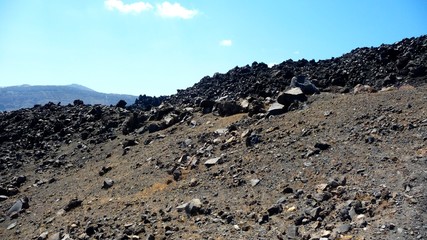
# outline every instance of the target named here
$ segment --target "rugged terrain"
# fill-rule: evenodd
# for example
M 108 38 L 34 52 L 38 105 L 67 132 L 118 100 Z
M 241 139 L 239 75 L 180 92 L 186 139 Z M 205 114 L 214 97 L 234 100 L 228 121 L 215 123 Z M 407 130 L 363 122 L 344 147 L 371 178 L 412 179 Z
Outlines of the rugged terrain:
M 136 97 L 136 96 L 120 94 L 111 94 L 101 93 L 80 85 L 74 84 L 61 86 L 45 85 L 47 86 L 37 86 L 25 85 L 5 87 L 0 87 L 0 111 L 10 111 L 17 110 L 21 108 L 30 108 L 37 104 L 43 105 L 49 102 L 60 103 L 64 105 L 72 103 L 75 99 L 80 99 L 89 104 L 96 104 L 109 105 L 116 104 L 119 100 L 123 100 L 129 103 L 133 103 Z
M 301 60 L 297 62 L 287 61 L 271 68 L 261 63 L 231 70 L 227 73 L 204 78 L 194 86 L 167 98 L 140 96 L 131 107 L 119 103 L 114 107 L 86 105 L 76 100 L 73 105 L 61 106 L 53 103 L 0 114 L 0 208 L 3 215 L 0 219 L 0 239 L 323 239 L 427 239 L 427 233 L 427 112 L 426 58 L 427 38 L 423 36 L 376 48 L 361 48 L 336 59 L 314 62 Z M 26 197 L 28 202 L 11 209 L 15 202 Z M 341 77 L 342 71 L 348 71 L 347 78 Z

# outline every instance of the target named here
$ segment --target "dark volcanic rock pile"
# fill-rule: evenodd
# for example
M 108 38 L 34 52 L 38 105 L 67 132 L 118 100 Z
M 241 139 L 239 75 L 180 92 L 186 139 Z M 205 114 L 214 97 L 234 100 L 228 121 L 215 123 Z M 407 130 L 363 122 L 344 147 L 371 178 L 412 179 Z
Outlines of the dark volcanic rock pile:
M 340 57 L 327 60 L 314 61 L 302 60 L 296 61 L 288 60 L 269 68 L 266 64 L 254 62 L 251 66 L 237 67 L 224 74 L 215 73 L 212 77 L 206 76 L 200 82 L 185 90 L 180 91 L 171 97 L 171 103 L 184 103 L 197 104 L 202 100 L 216 100 L 222 97 L 228 97 L 234 99 L 252 97 L 250 96 L 274 97 L 289 85 L 293 77 L 302 75 L 308 77 L 323 91 L 335 90 L 342 91 L 348 91 L 358 84 L 368 84 L 378 89 L 382 87 L 409 82 L 416 82 L 427 74 L 427 35 L 422 37 L 406 39 L 394 44 L 368 48 L 358 48 Z

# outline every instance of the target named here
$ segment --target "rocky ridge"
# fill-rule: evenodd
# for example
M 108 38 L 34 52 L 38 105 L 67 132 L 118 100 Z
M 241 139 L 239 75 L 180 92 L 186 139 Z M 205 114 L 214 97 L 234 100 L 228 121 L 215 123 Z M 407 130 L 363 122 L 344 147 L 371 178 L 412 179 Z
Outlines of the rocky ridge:
M 314 62 L 310 61 L 286 62 L 271 68 L 259 63 L 202 79 L 198 84 L 173 96 L 160 98 L 140 96 L 130 108 L 120 101 L 116 106 L 87 105 L 77 100 L 71 105 L 63 106 L 52 103 L 28 109 L 0 113 L 0 217 L 0 239 L 299 239 L 427 239 L 426 223 L 427 135 L 426 36 L 376 48 L 357 49 L 337 59 Z M 345 68 L 349 77 L 343 80 L 342 72 Z M 409 56 L 407 63 L 403 56 Z

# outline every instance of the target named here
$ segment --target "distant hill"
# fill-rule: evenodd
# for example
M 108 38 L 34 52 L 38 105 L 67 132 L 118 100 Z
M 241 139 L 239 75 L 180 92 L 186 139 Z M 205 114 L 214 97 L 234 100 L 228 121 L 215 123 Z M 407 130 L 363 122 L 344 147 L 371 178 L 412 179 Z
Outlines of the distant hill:
M 5 87 L 0 87 L 0 111 L 10 111 L 19 109 L 32 107 L 37 104 L 45 104 L 49 102 L 58 103 L 60 102 L 63 105 L 71 103 L 75 100 L 78 99 L 82 100 L 85 104 L 90 104 L 115 105 L 120 100 L 124 100 L 129 104 L 133 104 L 137 96 L 117 94 L 109 94 L 97 92 L 87 87 L 76 84 L 70 84 L 72 85 L 58 86 L 37 86 L 25 85 Z

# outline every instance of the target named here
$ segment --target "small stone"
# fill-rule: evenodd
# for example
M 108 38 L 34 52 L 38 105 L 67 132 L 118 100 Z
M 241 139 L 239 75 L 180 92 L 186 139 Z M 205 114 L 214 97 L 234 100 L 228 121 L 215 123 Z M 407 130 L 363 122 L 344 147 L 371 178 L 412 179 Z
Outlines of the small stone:
M 55 217 L 49 217 L 51 218 L 47 218 L 44 222 L 47 224 L 48 224 L 54 221 Z
M 329 237 L 330 236 L 332 232 L 328 230 L 322 230 L 321 235 L 321 237 Z
M 191 186 L 189 187 L 194 187 L 198 185 L 198 182 L 196 178 L 192 178 L 190 181 L 189 185 Z
M 73 240 L 70 236 L 70 235 L 66 233 L 67 234 L 64 234 L 61 240 Z
M 215 133 L 219 135 L 223 135 L 227 133 L 228 131 L 228 129 L 226 128 L 223 128 L 215 130 Z
M 340 225 L 340 226 L 336 228 L 336 232 L 341 233 L 341 234 L 349 232 L 351 229 L 351 225 L 349 224 L 344 224 Z
M 295 239 L 299 238 L 299 231 L 298 226 L 295 226 L 293 225 L 287 228 L 289 229 L 286 230 L 286 234 L 289 239 Z
M 329 144 L 325 142 L 317 142 L 314 146 L 314 147 L 319 149 L 322 150 L 328 150 L 326 149 L 330 148 L 330 144 Z
M 318 207 L 311 209 L 307 209 L 306 211 L 306 215 L 307 213 L 312 219 L 316 219 L 321 211 L 321 208 L 319 207 Z
M 172 173 L 174 180 L 177 181 L 179 180 L 182 174 L 181 170 L 178 168 L 176 168 Z
M 220 164 L 221 162 L 221 157 L 215 157 L 217 158 L 212 158 L 207 160 L 204 164 L 209 167 L 210 166 L 217 165 L 215 164 Z
M 58 232 L 54 234 L 49 237 L 48 240 L 61 240 L 61 236 L 60 232 Z
M 281 204 L 274 204 L 274 205 L 270 207 L 267 211 L 268 211 L 270 217 L 271 216 L 276 215 L 282 212 L 283 210 L 283 208 Z
M 94 226 L 88 226 L 85 231 L 85 233 L 89 236 L 90 236 L 94 235 L 96 231 Z
M 286 197 L 283 197 L 279 198 L 276 202 L 276 204 L 284 204 L 286 201 Z
M 10 224 L 7 228 L 7 230 L 10 230 L 16 227 L 17 223 L 18 222 L 14 222 Z
M 242 227 L 242 230 L 246 232 L 247 231 L 249 231 L 251 227 L 248 225 L 246 225 Z
M 251 179 L 250 182 L 251 186 L 253 187 L 259 184 L 260 180 L 258 179 Z
M 285 109 L 285 106 L 277 102 L 276 102 L 272 104 L 267 111 L 269 115 L 279 115 L 284 113 L 285 112 L 284 107 Z
M 269 222 L 269 216 L 270 215 L 266 214 L 264 215 L 259 219 L 258 220 L 259 225 L 260 224 L 264 224 L 268 222 Z
M 313 197 L 316 201 L 321 202 L 326 201 L 330 199 L 332 195 L 328 192 L 321 192 L 323 193 L 318 193 L 313 195 Z
M 261 136 L 253 133 L 251 135 L 246 138 L 245 143 L 247 147 L 250 147 L 255 145 L 261 142 Z
M 43 240 L 47 239 L 48 235 L 48 233 L 50 232 L 46 231 L 41 234 L 39 236 L 37 240 Z
M 289 212 L 293 212 L 297 210 L 298 209 L 294 206 L 292 206 L 286 209 L 288 210 L 285 211 Z
M 64 209 L 60 209 L 56 214 L 56 215 L 61 216 L 64 214 L 65 214 L 66 211 Z
M 294 192 L 293 188 L 289 187 L 285 187 L 282 192 L 282 193 L 287 194 L 293 193 Z
M 105 167 L 107 166 L 103 166 L 99 172 L 99 175 L 102 176 L 106 174 L 107 173 L 112 170 L 112 167 L 109 166 Z
M 328 184 L 324 183 L 325 184 L 320 184 L 316 186 L 317 193 L 318 192 L 323 192 L 328 186 Z
M 115 181 L 109 178 L 106 178 L 103 183 L 103 184 L 102 188 L 105 189 L 111 188 L 113 186 L 114 182 Z
M 241 137 L 242 139 L 248 136 L 252 133 L 252 130 L 250 129 L 248 129 L 244 131 L 241 135 Z
M 202 207 L 202 203 L 200 199 L 192 199 L 185 208 L 186 213 L 190 215 L 194 215 L 198 213 L 198 212 L 201 208 Z
M 65 211 L 67 212 L 77 207 L 81 206 L 81 205 L 83 201 L 81 200 L 76 199 L 72 199 L 64 208 Z
M 29 200 L 27 197 L 23 197 L 23 198 L 18 199 L 14 204 L 6 213 L 6 215 L 12 217 L 10 218 L 14 218 L 17 217 L 17 213 L 18 214 L 24 209 L 30 208 L 29 207 Z M 14 217 L 11 216 L 13 215 Z

